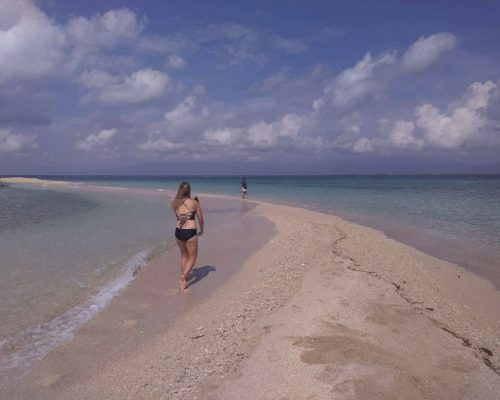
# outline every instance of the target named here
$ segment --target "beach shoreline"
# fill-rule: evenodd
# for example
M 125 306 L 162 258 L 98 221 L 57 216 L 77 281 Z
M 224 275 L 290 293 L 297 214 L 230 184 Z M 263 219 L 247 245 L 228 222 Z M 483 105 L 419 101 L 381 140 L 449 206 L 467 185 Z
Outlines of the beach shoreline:
M 118 359 L 69 384 L 60 364 L 52 364 L 50 368 L 39 368 L 26 378 L 38 398 L 185 399 L 304 398 L 308 396 L 369 399 L 386 398 L 456 398 L 460 392 L 463 398 L 491 399 L 500 389 L 500 340 L 499 333 L 500 295 L 490 282 L 456 265 L 437 259 L 387 237 L 382 232 L 351 223 L 334 216 L 295 207 L 259 202 L 257 208 L 249 212 L 273 222 L 276 233 L 269 241 L 244 259 L 240 270 L 202 302 L 198 303 L 136 348 L 122 349 Z M 121 319 L 109 309 L 101 317 L 101 321 L 119 323 L 120 330 L 141 329 L 136 320 Z M 101 324 L 95 322 L 84 330 L 90 339 L 98 341 Z M 139 275 L 152 276 L 156 267 L 155 260 Z M 117 302 L 130 300 L 130 289 L 125 289 Z M 190 292 L 200 290 L 196 284 Z
M 303 208 L 339 217 L 346 221 L 380 231 L 389 238 L 403 243 L 432 256 L 463 267 L 489 280 L 496 288 L 500 290 L 500 269 L 493 267 L 500 264 L 500 248 L 495 244 L 485 243 L 484 238 L 478 241 L 477 237 L 473 240 L 467 239 L 467 234 L 456 236 L 450 235 L 446 230 L 438 231 L 409 223 L 404 223 L 391 218 L 385 218 L 375 214 L 366 213 L 357 213 L 353 210 L 335 207 L 330 204 L 325 208 L 307 202 L 288 200 L 281 198 L 264 198 L 257 200 L 288 206 Z M 175 194 L 174 189 L 127 186 L 115 186 L 112 180 L 109 185 L 83 181 L 74 182 L 70 181 L 56 181 L 41 179 L 9 177 L 14 182 L 18 182 L 22 185 L 32 181 L 31 186 L 41 186 L 50 187 L 51 182 L 55 182 L 54 188 L 58 186 L 66 187 L 70 189 L 82 189 L 114 192 L 121 191 L 141 193 L 143 191 L 165 193 L 171 196 Z M 207 192 L 206 189 L 197 194 L 205 197 L 226 199 L 239 201 L 239 195 Z M 469 221 L 469 229 L 475 230 L 475 221 Z
M 499 371 L 499 325 L 500 295 L 488 281 L 460 267 L 432 257 L 384 236 L 382 232 L 347 222 L 334 216 L 294 207 L 259 202 L 257 208 L 251 212 L 272 222 L 277 232 L 271 239 L 245 258 L 239 272 L 205 298 L 138 346 L 120 350 L 118 358 L 76 380 L 69 380 L 57 362 L 36 369 L 26 379 L 39 398 L 176 399 L 285 398 L 295 392 L 327 399 L 335 392 L 340 398 L 380 398 L 367 395 L 377 393 L 381 398 L 423 398 L 430 393 L 441 398 L 455 398 L 456 390 L 465 391 L 465 398 L 489 398 L 500 388 Z M 139 322 L 108 312 L 100 319 L 122 331 L 141 329 Z M 99 322 L 83 329 L 92 340 L 98 340 Z M 151 265 L 139 275 L 154 275 L 155 266 Z M 130 291 L 126 289 L 116 302 L 126 302 Z M 365 349 L 369 357 L 361 356 L 357 348 Z M 411 351 L 428 355 L 412 358 Z M 258 397 L 250 389 L 256 387 L 260 389 Z M 454 384 L 457 390 L 445 389 Z M 196 284 L 190 292 L 200 290 Z M 394 397 L 395 390 L 403 396 Z

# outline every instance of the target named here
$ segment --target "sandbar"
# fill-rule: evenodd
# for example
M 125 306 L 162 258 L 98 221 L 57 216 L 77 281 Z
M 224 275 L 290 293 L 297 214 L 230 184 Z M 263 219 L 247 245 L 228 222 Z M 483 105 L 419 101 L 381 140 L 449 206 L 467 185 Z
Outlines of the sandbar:
M 4 178 L 0 177 L 0 181 L 10 184 L 12 183 L 17 184 L 30 184 L 39 185 L 67 186 L 73 184 L 65 181 L 49 180 L 45 180 L 37 178 L 19 177 L 6 177 Z
M 151 319 L 161 311 L 161 304 L 148 304 L 146 288 L 157 292 L 163 290 L 156 277 L 166 259 L 160 257 L 140 273 L 141 278 L 119 296 L 97 321 L 90 322 L 61 353 L 56 362 L 48 362 L 25 377 L 22 387 L 11 388 L 6 398 L 69 399 L 317 399 L 494 399 L 500 392 L 500 294 L 490 282 L 458 266 L 430 256 L 385 236 L 382 232 L 344 221 L 338 217 L 295 207 L 259 202 L 248 214 L 271 221 L 275 232 L 242 259 L 239 270 L 200 301 L 189 304 L 190 295 L 201 289 L 208 279 L 193 285 L 188 294 L 170 292 L 187 304 L 170 324 L 151 327 Z M 64 355 L 76 350 L 84 354 L 92 342 L 96 346 L 110 334 L 110 326 L 127 337 L 127 330 L 147 339 L 119 346 L 109 361 L 94 365 L 86 358 L 85 374 L 69 377 L 64 368 Z M 150 319 L 128 318 L 127 301 L 131 308 L 150 315 Z M 244 242 L 259 234 L 248 228 L 240 231 L 237 240 Z

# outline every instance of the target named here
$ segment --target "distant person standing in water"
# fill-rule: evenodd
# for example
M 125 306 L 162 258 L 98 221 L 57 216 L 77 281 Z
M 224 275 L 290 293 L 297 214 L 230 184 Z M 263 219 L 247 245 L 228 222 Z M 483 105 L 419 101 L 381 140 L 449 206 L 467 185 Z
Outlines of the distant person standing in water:
M 197 197 L 191 198 L 191 188 L 188 182 L 184 181 L 179 186 L 177 194 L 171 204 L 176 216 L 176 228 L 175 233 L 176 241 L 181 253 L 180 268 L 181 275 L 179 287 L 183 290 L 187 288 L 190 274 L 196 262 L 198 250 L 198 236 L 202 235 L 204 231 L 204 221 L 200 203 Z M 197 230 L 197 225 L 195 219 L 195 215 L 198 219 L 199 225 L 199 233 Z
M 244 200 L 247 196 L 248 191 L 248 187 L 246 177 L 243 177 L 242 179 L 241 186 L 242 193 L 242 197 Z

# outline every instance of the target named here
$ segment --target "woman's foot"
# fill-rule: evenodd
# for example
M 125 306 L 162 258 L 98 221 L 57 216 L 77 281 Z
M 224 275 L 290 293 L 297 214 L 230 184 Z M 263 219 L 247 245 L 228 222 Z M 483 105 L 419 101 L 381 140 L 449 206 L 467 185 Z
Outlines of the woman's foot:
M 187 287 L 187 280 L 185 276 L 183 275 L 181 275 L 179 287 L 181 290 L 185 290 Z

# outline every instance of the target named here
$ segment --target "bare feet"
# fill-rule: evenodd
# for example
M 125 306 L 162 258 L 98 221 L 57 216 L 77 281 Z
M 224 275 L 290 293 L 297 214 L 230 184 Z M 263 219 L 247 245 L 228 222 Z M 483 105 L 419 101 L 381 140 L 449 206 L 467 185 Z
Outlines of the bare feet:
M 187 287 L 187 280 L 185 276 L 186 275 L 181 275 L 179 287 L 181 290 L 185 290 Z

